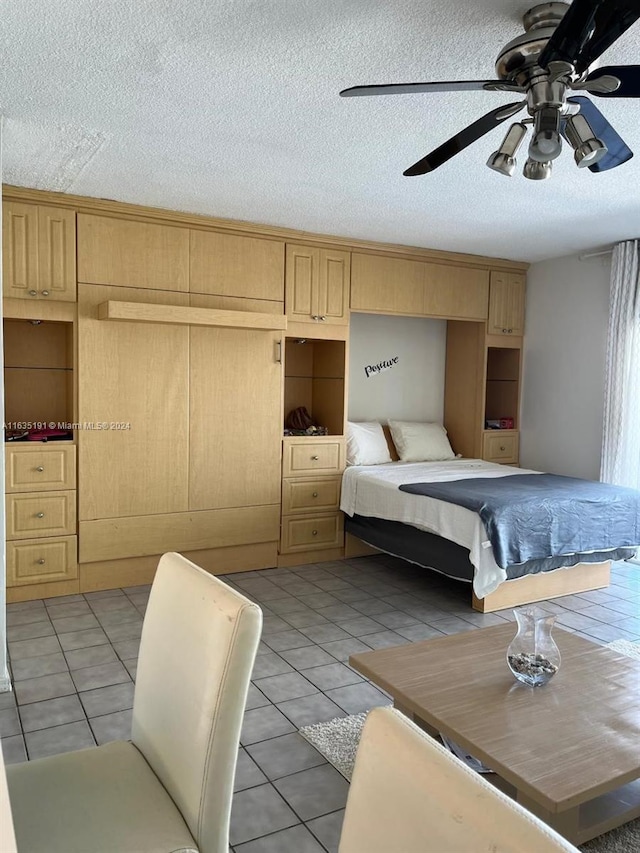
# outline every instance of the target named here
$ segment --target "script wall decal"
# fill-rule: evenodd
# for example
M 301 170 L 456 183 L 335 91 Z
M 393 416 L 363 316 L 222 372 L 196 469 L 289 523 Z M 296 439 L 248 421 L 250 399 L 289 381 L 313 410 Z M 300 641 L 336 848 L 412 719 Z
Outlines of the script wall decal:
M 377 364 L 364 366 L 364 371 L 367 378 L 369 378 L 373 375 L 376 375 L 383 371 L 393 368 L 399 361 L 399 356 L 397 356 L 378 362 Z

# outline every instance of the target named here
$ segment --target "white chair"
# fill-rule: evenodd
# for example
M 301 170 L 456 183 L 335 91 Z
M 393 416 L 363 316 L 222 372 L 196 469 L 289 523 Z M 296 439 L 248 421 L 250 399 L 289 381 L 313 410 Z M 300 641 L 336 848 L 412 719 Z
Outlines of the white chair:
M 228 831 L 238 743 L 250 677 L 261 632 L 262 614 L 259 607 L 180 555 L 169 552 L 160 559 L 143 626 L 133 710 L 132 742 L 117 742 L 7 767 L 9 793 L 19 853 L 228 853 Z
M 369 712 L 357 753 L 353 777 L 348 797 L 339 849 L 340 853 L 487 853 L 580 853 L 575 847 L 468 767 L 398 711 L 390 708 L 377 708 Z

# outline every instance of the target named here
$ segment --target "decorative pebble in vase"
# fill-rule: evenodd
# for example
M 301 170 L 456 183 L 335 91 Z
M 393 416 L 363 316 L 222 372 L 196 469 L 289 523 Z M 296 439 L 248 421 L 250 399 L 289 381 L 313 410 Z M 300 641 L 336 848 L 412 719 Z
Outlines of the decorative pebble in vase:
M 521 608 L 512 610 L 517 622 L 518 630 L 507 650 L 507 662 L 516 679 L 530 686 L 539 686 L 547 683 L 559 669 L 561 661 L 560 652 L 551 634 L 552 628 L 556 617 L 535 606 Z

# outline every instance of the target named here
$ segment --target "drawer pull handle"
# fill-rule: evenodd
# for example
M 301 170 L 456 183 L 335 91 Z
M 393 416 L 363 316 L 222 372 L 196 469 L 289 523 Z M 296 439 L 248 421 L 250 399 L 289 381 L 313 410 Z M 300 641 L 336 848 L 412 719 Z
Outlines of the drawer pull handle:
M 48 290 L 45 290 L 41 291 L 42 296 L 48 297 L 50 294 Z
M 312 455 L 311 460 L 314 461 L 318 461 L 319 458 L 318 455 Z
M 317 530 L 313 530 L 312 533 L 313 536 L 316 536 L 318 532 Z
M 37 560 L 37 563 L 40 565 L 44 565 L 46 561 L 45 560 L 44 558 L 41 558 Z
M 37 296 L 37 291 L 35 290 L 29 290 L 29 295 L 33 297 Z
M 44 471 L 44 467 L 42 466 L 38 466 L 35 470 L 38 472 L 42 472 Z
M 500 451 L 504 452 L 506 450 L 505 446 L 500 446 Z
M 317 498 L 318 496 L 318 492 L 313 492 L 312 495 L 313 498 Z
M 38 512 L 36 515 L 37 518 L 41 519 L 45 517 L 45 513 L 43 512 Z

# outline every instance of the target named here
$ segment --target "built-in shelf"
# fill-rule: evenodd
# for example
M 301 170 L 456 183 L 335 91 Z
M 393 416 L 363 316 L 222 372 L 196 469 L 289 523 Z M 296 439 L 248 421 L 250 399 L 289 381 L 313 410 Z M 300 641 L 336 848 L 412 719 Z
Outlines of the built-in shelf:
M 328 340 L 303 337 L 297 338 L 286 337 L 285 346 L 284 391 L 284 419 L 294 409 L 304 406 L 316 424 L 327 428 L 330 435 L 342 435 L 344 431 L 344 405 L 346 362 L 346 343 L 341 340 Z
M 111 300 L 98 305 L 98 319 L 104 320 L 203 326 L 233 328 L 244 328 L 271 331 L 285 330 L 287 326 L 287 319 L 285 315 L 179 306 L 145 303 L 136 303 L 115 301 Z

